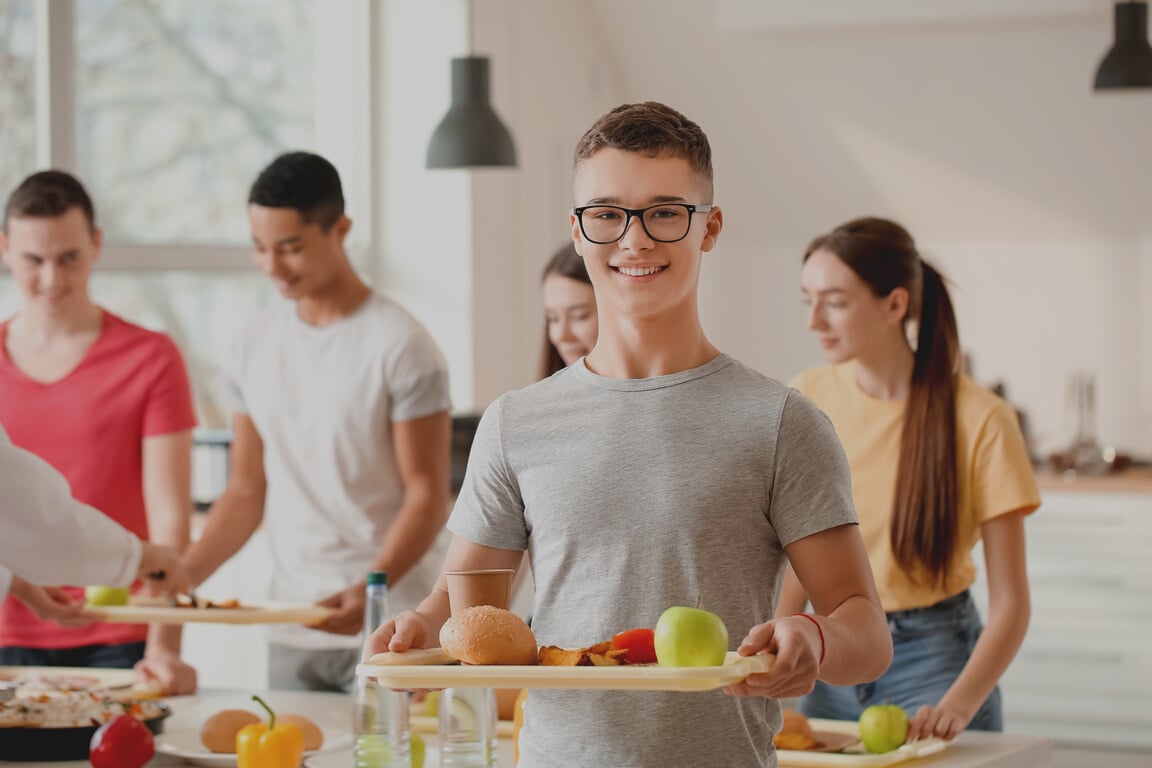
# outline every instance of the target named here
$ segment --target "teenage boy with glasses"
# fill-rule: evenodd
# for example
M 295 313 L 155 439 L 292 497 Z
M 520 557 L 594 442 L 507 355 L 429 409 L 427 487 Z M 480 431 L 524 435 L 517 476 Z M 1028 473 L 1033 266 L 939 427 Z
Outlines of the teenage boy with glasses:
M 704 335 L 696 303 L 702 255 L 714 248 L 723 224 L 723 212 L 713 204 L 711 149 L 700 127 L 664 104 L 646 103 L 620 106 L 597 121 L 575 148 L 572 237 L 594 283 L 601 326 L 597 341 L 589 355 L 550 378 L 503 396 L 488 408 L 478 428 L 463 489 L 448 524 L 454 535 L 444 569 L 516 567 L 527 548 L 537 585 L 532 628 L 540 644 L 583 647 L 632 627 L 654 625 L 665 608 L 695 602 L 721 616 L 740 654 L 776 653 L 772 668 L 724 691 L 701 693 L 531 690 L 519 742 L 521 766 L 774 766 L 772 736 L 780 727 L 779 699 L 810 691 L 816 679 L 866 682 L 884 673 L 893 651 L 852 506 L 847 463 L 830 423 L 807 399 L 718 351 Z M 433 645 L 449 610 L 443 582 L 415 611 L 401 613 L 369 639 L 372 652 Z M 772 619 L 777 584 L 788 556 L 810 595 L 817 614 Z

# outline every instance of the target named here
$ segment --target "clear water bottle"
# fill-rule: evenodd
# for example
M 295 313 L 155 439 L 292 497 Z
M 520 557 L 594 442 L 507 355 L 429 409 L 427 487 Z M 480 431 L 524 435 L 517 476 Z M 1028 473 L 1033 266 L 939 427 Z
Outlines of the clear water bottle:
M 439 699 L 438 739 L 441 768 L 498 768 L 498 712 L 494 689 L 488 688 L 449 688 L 443 690 Z
M 408 693 L 393 691 L 380 685 L 375 681 L 358 675 L 355 683 L 353 727 L 355 735 L 354 768 L 411 768 L 411 744 Z M 370 572 L 367 578 L 364 631 L 364 641 L 390 614 L 387 591 L 387 580 L 385 572 Z

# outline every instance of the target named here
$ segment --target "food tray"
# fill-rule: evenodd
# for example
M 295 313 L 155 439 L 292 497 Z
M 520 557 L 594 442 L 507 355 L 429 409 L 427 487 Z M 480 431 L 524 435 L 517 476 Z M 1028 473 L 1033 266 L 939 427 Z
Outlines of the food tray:
M 405 665 L 382 665 L 362 664 L 356 669 L 359 674 L 375 678 L 388 687 L 403 689 L 462 687 L 617 690 L 703 691 L 717 689 L 743 680 L 750 674 L 768 671 L 774 657 L 768 654 L 744 657 L 729 651 L 724 665 L 707 667 L 669 667 L 630 665 L 610 666 L 583 666 L 445 665 L 427 664 Z
M 29 689 L 36 690 L 103 690 L 131 688 L 137 681 L 133 669 L 74 667 L 21 666 L 0 666 L 0 681 L 30 680 Z M 37 679 L 48 685 L 36 685 Z
M 314 605 L 270 604 L 263 606 L 245 606 L 233 608 L 203 608 L 164 606 L 89 606 L 88 610 L 100 615 L 106 622 L 137 624 L 161 623 L 168 624 L 200 623 L 247 624 L 273 624 L 277 623 L 312 624 L 321 622 L 333 612 L 331 608 Z
M 880 754 L 867 753 L 860 743 L 841 752 L 830 752 L 787 750 L 777 750 L 778 766 L 806 766 L 812 768 L 876 768 L 895 765 L 908 761 L 937 754 L 946 749 L 952 743 L 935 737 L 930 737 L 903 746 L 891 752 Z M 817 719 L 812 718 L 809 722 L 818 739 L 822 731 L 834 734 L 848 734 L 858 737 L 859 731 L 857 722 Z

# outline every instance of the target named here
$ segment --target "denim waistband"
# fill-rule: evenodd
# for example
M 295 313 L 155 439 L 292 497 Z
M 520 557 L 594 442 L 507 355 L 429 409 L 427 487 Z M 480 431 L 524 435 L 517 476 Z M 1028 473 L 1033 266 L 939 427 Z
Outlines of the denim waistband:
M 929 606 L 890 612 L 885 612 L 888 619 L 920 616 L 933 612 L 944 612 L 953 610 L 971 601 L 970 593 L 968 589 Z

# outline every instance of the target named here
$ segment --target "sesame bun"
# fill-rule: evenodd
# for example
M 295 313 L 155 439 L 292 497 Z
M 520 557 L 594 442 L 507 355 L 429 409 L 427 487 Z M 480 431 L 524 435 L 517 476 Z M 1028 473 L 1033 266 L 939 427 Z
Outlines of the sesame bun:
M 261 723 L 261 718 L 250 711 L 237 709 L 225 709 L 211 716 L 204 724 L 201 730 L 200 737 L 203 744 L 208 750 L 214 753 L 236 753 L 236 740 L 237 734 L 245 725 Z
M 537 657 L 536 639 L 527 625 L 519 616 L 509 611 L 486 605 L 469 607 L 453 615 L 442 627 L 439 637 L 441 646 L 448 655 L 466 664 L 489 665 L 531 665 L 536 663 Z

